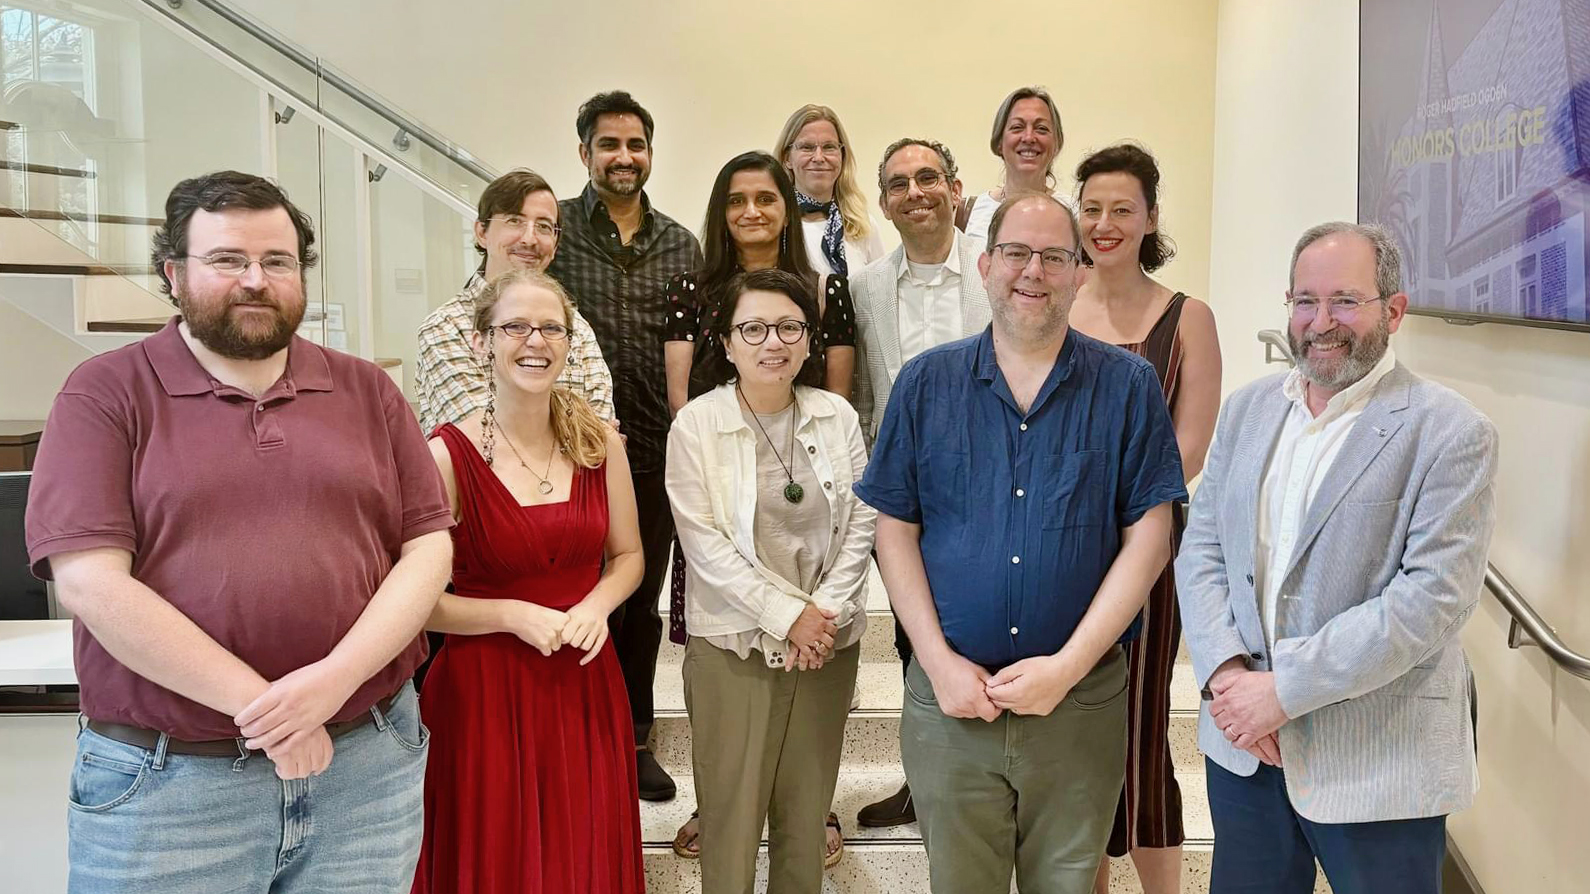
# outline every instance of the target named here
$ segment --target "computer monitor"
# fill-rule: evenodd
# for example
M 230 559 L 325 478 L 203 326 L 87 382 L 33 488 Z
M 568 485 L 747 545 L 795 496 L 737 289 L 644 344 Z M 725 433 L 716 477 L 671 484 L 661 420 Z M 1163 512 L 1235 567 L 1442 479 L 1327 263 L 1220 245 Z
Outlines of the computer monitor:
M 51 611 L 46 583 L 34 578 L 30 571 L 25 541 L 24 522 L 31 472 L 0 472 L 0 620 L 29 620 L 51 618 Z

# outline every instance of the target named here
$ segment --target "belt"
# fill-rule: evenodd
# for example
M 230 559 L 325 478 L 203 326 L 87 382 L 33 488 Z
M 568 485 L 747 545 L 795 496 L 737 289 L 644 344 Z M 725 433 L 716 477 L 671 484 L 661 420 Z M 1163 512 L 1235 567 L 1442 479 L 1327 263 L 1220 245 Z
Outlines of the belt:
M 98 735 L 129 745 L 152 750 L 157 747 L 161 732 L 107 721 L 89 720 L 85 726 Z M 239 757 L 242 752 L 239 744 L 241 737 L 198 741 L 187 741 L 172 737 L 167 740 L 166 753 L 194 756 Z M 373 716 L 367 709 L 354 719 L 324 724 L 328 735 L 335 739 L 371 723 Z M 394 693 L 377 701 L 374 706 L 385 716 L 400 693 Z

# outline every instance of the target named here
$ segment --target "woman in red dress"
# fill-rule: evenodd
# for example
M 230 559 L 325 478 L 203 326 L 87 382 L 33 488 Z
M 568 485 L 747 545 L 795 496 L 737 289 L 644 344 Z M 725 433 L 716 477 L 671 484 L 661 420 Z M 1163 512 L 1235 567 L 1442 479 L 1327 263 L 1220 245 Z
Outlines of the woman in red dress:
M 483 411 L 437 429 L 431 445 L 455 514 L 454 593 L 443 594 L 427 628 L 448 634 L 424 686 L 422 716 L 432 733 L 425 792 L 425 835 L 413 890 L 417 894 L 629 894 L 644 891 L 632 723 L 622 676 L 608 637 L 607 615 L 640 583 L 643 561 L 630 474 L 621 440 L 582 400 L 554 384 L 566 361 L 573 305 L 557 282 L 534 271 L 514 270 L 492 281 L 478 303 L 473 340 L 490 371 L 490 397 Z

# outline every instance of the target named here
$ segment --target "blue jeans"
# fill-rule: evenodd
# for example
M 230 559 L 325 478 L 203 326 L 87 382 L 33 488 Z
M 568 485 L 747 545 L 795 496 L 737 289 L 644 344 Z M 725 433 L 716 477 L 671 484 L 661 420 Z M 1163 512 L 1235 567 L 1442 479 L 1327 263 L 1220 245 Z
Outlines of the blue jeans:
M 1445 816 L 1390 821 L 1330 824 L 1313 822 L 1297 814 L 1289 802 L 1283 769 L 1261 764 L 1250 778 L 1235 775 L 1206 758 L 1208 788 L 1215 833 L 1210 894 L 1311 894 L 1315 888 L 1315 859 L 1320 863 L 1335 894 L 1440 894 L 1442 865 L 1445 857 Z
M 372 707 L 373 721 L 334 740 L 334 758 L 321 776 L 283 782 L 266 756 L 241 750 L 237 758 L 166 754 L 164 738 L 152 750 L 125 744 L 84 729 L 80 734 L 69 794 L 69 894 L 320 894 L 397 894 L 410 890 L 423 832 L 423 782 L 429 735 L 420 722 L 418 701 L 412 685 L 406 683 L 387 715 Z

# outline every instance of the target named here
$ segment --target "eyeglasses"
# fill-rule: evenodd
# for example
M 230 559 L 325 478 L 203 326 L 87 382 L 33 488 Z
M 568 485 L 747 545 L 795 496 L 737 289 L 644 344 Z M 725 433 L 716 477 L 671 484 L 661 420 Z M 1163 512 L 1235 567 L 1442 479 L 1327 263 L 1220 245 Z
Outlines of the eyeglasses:
M 240 277 L 255 263 L 259 264 L 263 273 L 269 277 L 283 278 L 295 275 L 300 270 L 300 263 L 297 258 L 287 255 L 272 255 L 256 260 L 243 253 L 229 252 L 218 252 L 203 256 L 185 255 L 187 259 L 200 261 L 216 272 L 227 276 Z
M 803 338 L 810 327 L 804 321 L 784 320 L 773 326 L 757 319 L 738 324 L 734 324 L 730 328 L 739 332 L 741 338 L 746 344 L 754 346 L 764 344 L 770 331 L 776 330 L 779 341 L 787 345 L 795 344 Z
M 894 196 L 903 196 L 908 192 L 910 184 L 913 180 L 921 190 L 926 191 L 934 189 L 942 182 L 948 182 L 948 176 L 931 168 L 918 171 L 913 177 L 899 176 L 889 179 L 885 184 L 885 188 L 888 194 Z
M 551 323 L 540 326 L 536 326 L 520 321 L 510 321 L 490 328 L 502 331 L 504 337 L 517 341 L 523 341 L 528 339 L 532 333 L 540 332 L 545 341 L 564 341 L 568 336 L 569 332 L 567 327 L 561 324 Z
M 991 252 L 997 256 L 1012 270 L 1021 270 L 1027 267 L 1035 251 L 1031 246 L 1013 242 L 994 245 Z M 1064 273 L 1068 267 L 1078 260 L 1078 252 L 1058 247 L 1052 247 L 1044 250 L 1039 254 L 1043 271 L 1050 274 Z
M 841 156 L 843 149 L 843 145 L 835 142 L 827 142 L 819 144 L 807 142 L 794 143 L 792 148 L 796 154 L 808 157 L 819 154 L 829 157 Z
M 545 220 L 538 219 L 533 221 L 520 215 L 501 215 L 490 217 L 488 221 L 498 221 L 509 233 L 522 233 L 533 226 L 534 236 L 549 239 L 559 237 L 562 228 Z
M 1385 300 L 1387 296 L 1378 296 L 1366 298 L 1342 294 L 1323 298 L 1306 294 L 1287 297 L 1286 302 L 1294 319 L 1308 319 L 1317 316 L 1320 305 L 1324 303 L 1331 318 L 1345 322 L 1354 319 L 1362 308 L 1371 302 Z

